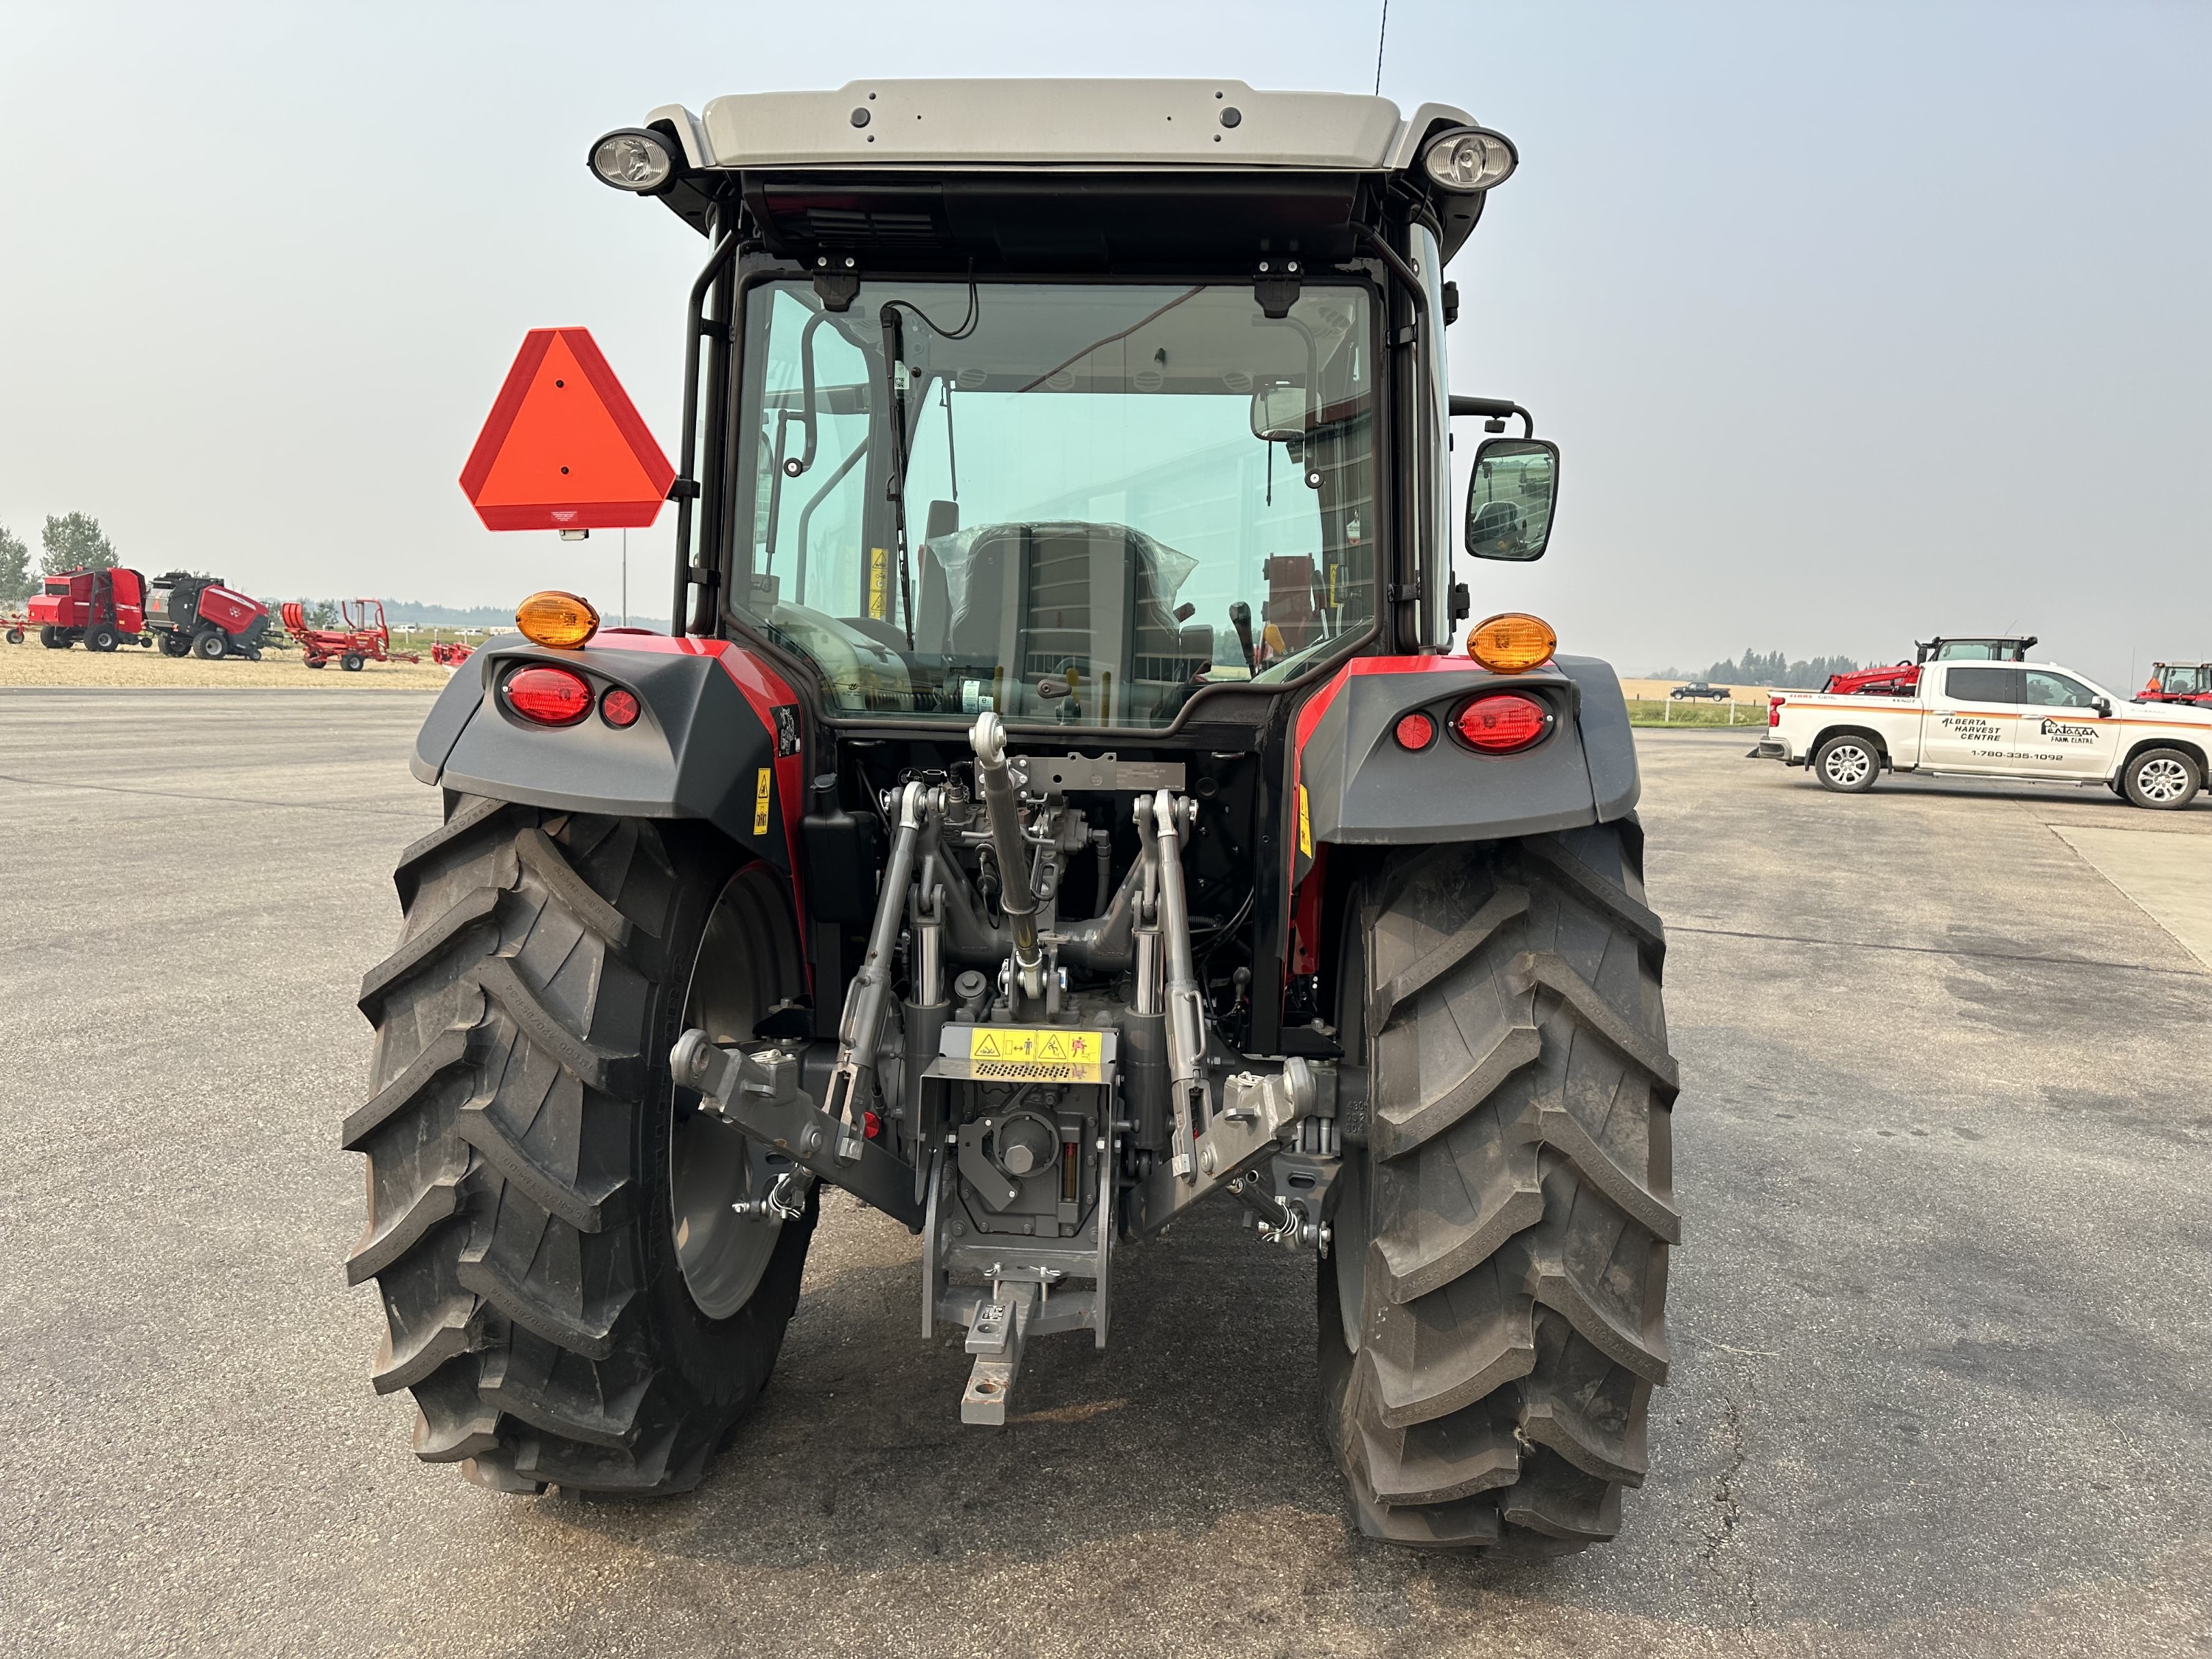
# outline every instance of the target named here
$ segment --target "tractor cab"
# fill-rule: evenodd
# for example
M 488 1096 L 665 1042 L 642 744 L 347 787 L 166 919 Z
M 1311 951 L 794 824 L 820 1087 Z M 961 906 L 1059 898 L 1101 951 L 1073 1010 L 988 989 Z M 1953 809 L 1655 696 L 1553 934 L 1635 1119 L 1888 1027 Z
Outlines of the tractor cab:
M 2027 652 L 2039 642 L 2037 636 L 1977 636 L 1950 638 L 1940 636 L 1929 641 L 1917 641 L 1917 663 L 1923 664 L 1931 661 L 1969 661 L 2020 662 L 2027 660 Z
M 2212 706 L 2212 663 L 2154 663 L 2146 684 L 2135 700 L 2143 702 L 2190 702 Z

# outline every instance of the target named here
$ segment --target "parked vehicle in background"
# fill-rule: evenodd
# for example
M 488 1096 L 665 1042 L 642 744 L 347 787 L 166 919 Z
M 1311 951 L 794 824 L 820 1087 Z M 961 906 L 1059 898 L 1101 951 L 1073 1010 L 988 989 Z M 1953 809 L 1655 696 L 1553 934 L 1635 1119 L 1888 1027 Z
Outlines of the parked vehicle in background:
M 1697 682 L 1672 688 L 1668 696 L 1673 700 L 1705 700 L 1717 702 L 1732 701 L 1734 696 L 1733 690 L 1704 682 Z
M 259 601 L 225 586 L 222 578 L 175 570 L 157 577 L 149 585 L 145 620 L 163 653 L 177 658 L 189 654 L 213 661 L 231 654 L 258 661 L 269 629 L 268 608 Z
M 2039 642 L 2036 636 L 1939 636 L 1929 641 L 1916 641 L 1917 655 L 1914 661 L 1878 665 L 1831 676 L 1823 690 L 1828 694 L 1911 696 L 1917 685 L 1922 668 L 1930 661 L 2024 661 L 2027 651 Z
M 2187 703 L 2212 708 L 2212 663 L 2155 663 L 2144 689 L 2136 695 L 2136 702 L 2149 703 Z
M 340 602 L 341 627 L 332 629 L 315 628 L 306 622 L 301 601 L 284 602 L 279 608 L 285 628 L 302 650 L 304 666 L 319 670 L 336 659 L 343 670 L 358 672 L 367 661 L 420 663 L 419 653 L 392 652 L 390 647 L 390 632 L 381 599 L 364 599 Z
M 2058 665 L 1939 659 L 1927 664 L 1914 690 L 1879 698 L 1820 693 L 1775 694 L 1770 700 L 1769 734 L 1750 754 L 1809 768 L 1825 788 L 1846 793 L 1866 792 L 1886 770 L 2105 785 L 2137 806 L 2171 810 L 2186 805 L 2202 788 L 2212 746 L 2212 708 L 2127 702 Z
M 57 573 L 43 578 L 42 591 L 29 599 L 27 623 L 38 629 L 42 645 L 52 649 L 66 649 L 81 641 L 89 652 L 109 653 L 125 644 L 144 645 L 151 637 L 145 635 L 145 580 L 137 570 L 118 567 Z

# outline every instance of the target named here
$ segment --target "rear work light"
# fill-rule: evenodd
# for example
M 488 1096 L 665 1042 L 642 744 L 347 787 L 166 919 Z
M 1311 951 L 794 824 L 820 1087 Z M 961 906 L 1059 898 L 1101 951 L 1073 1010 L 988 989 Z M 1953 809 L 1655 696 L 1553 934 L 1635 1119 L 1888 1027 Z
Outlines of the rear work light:
M 1396 742 L 1406 750 L 1418 751 L 1427 749 L 1434 740 L 1436 731 L 1434 721 L 1425 714 L 1415 712 L 1402 715 L 1395 724 L 1394 733 Z
M 572 726 L 590 714 L 594 700 L 591 687 L 582 676 L 565 668 L 538 665 L 519 668 L 506 677 L 501 691 L 508 707 L 523 719 L 545 726 Z
M 1536 699 L 1509 691 L 1476 697 L 1462 707 L 1454 717 L 1454 727 L 1462 739 L 1475 750 L 1489 753 L 1510 753 L 1529 748 L 1548 733 L 1555 720 L 1549 708 Z

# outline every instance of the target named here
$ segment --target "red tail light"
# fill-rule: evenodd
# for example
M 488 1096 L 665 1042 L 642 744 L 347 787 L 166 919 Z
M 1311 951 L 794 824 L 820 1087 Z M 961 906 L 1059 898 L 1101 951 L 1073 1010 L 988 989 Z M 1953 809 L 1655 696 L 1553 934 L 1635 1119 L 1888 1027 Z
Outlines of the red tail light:
M 1770 728 L 1778 726 L 1781 717 L 1781 711 L 1785 700 L 1779 696 L 1771 696 L 1768 719 L 1767 723 Z
M 635 723 L 641 713 L 641 707 L 635 694 L 621 688 L 608 690 L 600 701 L 601 717 L 609 726 L 617 728 L 625 728 Z
M 1415 712 L 1402 715 L 1395 724 L 1395 738 L 1403 749 L 1416 751 L 1425 750 L 1433 741 L 1436 734 L 1434 722 L 1427 714 Z
M 501 691 L 510 709 L 527 720 L 544 726 L 561 726 L 574 724 L 590 714 L 594 700 L 591 687 L 582 676 L 564 668 L 538 665 L 515 670 L 502 682 Z
M 1480 751 L 1505 754 L 1526 749 L 1545 737 L 1554 721 L 1547 705 L 1517 693 L 1502 692 L 1475 698 L 1462 708 L 1454 718 L 1454 726 L 1462 739 Z

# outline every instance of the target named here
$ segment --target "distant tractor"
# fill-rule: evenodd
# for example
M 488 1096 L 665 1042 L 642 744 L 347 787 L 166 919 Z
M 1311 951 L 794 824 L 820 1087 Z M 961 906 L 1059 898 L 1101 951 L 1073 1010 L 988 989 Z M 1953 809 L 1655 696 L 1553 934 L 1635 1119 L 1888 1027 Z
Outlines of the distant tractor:
M 1917 690 L 1923 665 L 1937 660 L 2019 662 L 2026 660 L 2027 652 L 2039 642 L 2036 636 L 1978 636 L 1951 638 L 1940 636 L 1927 641 L 1917 641 L 1916 660 L 1875 666 L 1832 675 L 1822 690 L 1827 694 L 1910 696 Z
M 125 568 L 78 569 L 49 574 L 43 579 L 42 591 L 28 601 L 27 623 L 39 630 L 41 644 L 51 649 L 66 649 L 81 641 L 88 651 L 108 653 L 124 644 L 144 644 L 146 583 L 141 573 Z
M 2148 683 L 2133 700 L 2143 702 L 2179 702 L 2212 708 L 2212 663 L 2154 663 Z
M 232 655 L 258 661 L 270 628 L 266 605 L 224 585 L 222 578 L 173 570 L 155 578 L 149 586 L 144 617 L 163 653 L 175 658 L 190 654 L 210 661 Z
M 340 602 L 340 629 L 331 629 L 313 627 L 306 621 L 301 601 L 284 602 L 280 609 L 285 629 L 301 646 L 305 667 L 319 670 L 336 659 L 344 672 L 359 672 L 367 661 L 420 663 L 420 654 L 392 653 L 390 648 L 390 633 L 381 599 L 364 599 Z

